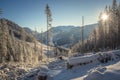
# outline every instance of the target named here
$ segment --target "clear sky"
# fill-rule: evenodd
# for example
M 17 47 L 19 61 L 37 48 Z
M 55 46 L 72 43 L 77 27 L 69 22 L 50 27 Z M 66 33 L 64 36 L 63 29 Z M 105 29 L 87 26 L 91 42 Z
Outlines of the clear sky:
M 85 18 L 85 23 L 86 25 L 96 23 L 98 20 L 98 16 L 100 12 L 104 10 L 105 6 L 108 5 L 112 4 L 112 0 L 0 0 L 0 8 L 4 9 L 3 10 L 3 15 L 2 13 L 1 17 L 4 17 L 15 22 L 19 25 L 23 27 L 28 27 L 32 29 L 35 29 L 35 26 L 39 31 L 42 27 L 44 31 L 45 29 L 46 31 L 46 19 L 45 8 L 47 3 L 49 4 L 52 14 L 53 21 L 52 24 L 54 26 L 64 25 L 68 25 L 81 26 L 81 17 L 84 16 Z M 120 2 L 120 0 L 117 0 L 117 2 Z

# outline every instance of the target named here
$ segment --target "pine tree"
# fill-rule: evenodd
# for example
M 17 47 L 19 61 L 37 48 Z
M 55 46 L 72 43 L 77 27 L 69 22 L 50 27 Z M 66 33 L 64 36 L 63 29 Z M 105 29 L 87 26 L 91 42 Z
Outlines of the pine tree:
M 1 51 L 0 58 L 0 62 L 5 62 L 7 57 L 6 57 L 8 49 L 7 48 L 8 35 L 8 31 L 7 22 L 6 23 L 5 19 L 1 19 L 0 26 L 1 27 L 0 31 L 1 29 L 0 34 L 1 32 L 0 37 L 1 37 L 0 40 L 0 53 Z
M 52 27 L 52 16 L 51 18 L 52 14 L 50 8 L 48 5 L 47 3 L 46 7 L 46 11 L 47 19 L 47 43 L 45 44 L 49 45 L 47 47 L 48 53 L 51 48 L 51 51 L 53 46 L 54 46 L 53 42 L 53 38 Z M 49 58 L 51 56 L 49 53 Z
M 37 43 L 36 39 L 35 39 L 37 35 L 37 31 L 35 27 L 34 41 L 34 60 L 37 64 L 38 60 L 37 51 Z
M 14 35 L 13 30 L 10 30 L 11 38 L 10 42 L 11 48 L 10 52 L 11 54 L 11 61 L 15 60 L 14 59 L 15 53 L 15 47 L 12 46 L 15 46 L 15 39 Z
M 118 26 L 118 41 L 120 41 L 120 4 L 119 2 L 118 11 L 118 23 L 119 21 Z M 120 42 L 118 43 L 119 45 L 120 47 Z
M 103 44 L 98 44 L 99 47 L 104 48 L 104 42 L 105 41 L 104 34 L 104 29 L 103 22 L 101 18 L 103 14 L 102 11 L 99 16 L 98 29 L 99 27 L 98 34 L 99 32 L 99 36 L 98 40 L 99 38 L 98 42 L 101 43 L 103 43 Z
M 3 52 L 3 33 L 2 28 L 3 30 L 2 25 L 1 21 L 0 20 L 0 54 L 1 52 L 0 57 L 0 62 L 3 62 L 2 59 L 4 53 Z
M 47 38 L 48 42 L 47 45 L 52 46 L 54 46 L 53 42 L 53 38 L 52 27 L 52 17 L 50 16 L 52 16 L 50 8 L 47 3 L 46 8 L 47 20 Z
M 113 0 L 112 6 L 112 10 L 115 14 L 117 10 L 117 4 L 116 0 Z
M 97 48 L 97 30 L 95 28 L 93 32 L 94 40 L 94 50 L 98 49 Z
M 20 54 L 19 59 L 24 62 L 28 61 L 25 59 L 27 59 L 27 55 L 25 51 L 25 44 L 26 38 L 25 37 L 26 33 L 25 35 L 25 31 L 22 27 L 21 32 L 21 44 L 23 45 L 22 49 L 22 53 L 19 52 L 19 56 Z M 19 43 L 18 43 L 20 50 L 21 48 L 21 47 Z M 20 58 L 21 58 L 22 59 L 20 59 Z
M 43 43 L 42 45 L 43 41 L 43 31 L 41 29 L 41 56 L 40 54 L 41 58 L 41 62 L 43 58 Z
M 112 15 L 111 13 L 112 21 L 112 25 L 114 26 L 113 31 L 113 37 L 112 35 L 113 39 L 113 47 L 114 49 L 116 45 L 117 47 L 118 39 L 118 34 L 117 36 L 118 32 L 118 16 L 117 18 L 118 12 L 117 4 L 116 0 L 113 0 L 113 2 L 111 11 Z M 116 36 L 115 37 L 115 35 L 116 35 Z

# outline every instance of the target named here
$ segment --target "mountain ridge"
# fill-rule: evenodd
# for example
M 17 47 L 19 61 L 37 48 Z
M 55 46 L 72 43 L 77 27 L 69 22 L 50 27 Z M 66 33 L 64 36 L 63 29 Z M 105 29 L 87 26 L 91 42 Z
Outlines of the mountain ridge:
M 53 32 L 53 41 L 55 46 L 59 46 L 70 47 L 71 43 L 71 38 L 73 37 L 74 40 L 72 44 L 74 44 L 81 40 L 81 27 L 79 26 L 55 26 L 57 27 L 53 27 L 51 28 Z M 95 24 L 85 25 L 84 28 L 84 33 L 85 39 L 88 38 L 88 37 L 90 33 L 91 32 L 96 28 L 98 24 L 96 22 Z M 46 31 L 42 33 L 43 37 L 43 43 L 46 44 L 47 42 L 46 38 L 47 40 L 46 35 L 47 37 L 47 31 Z M 41 40 L 41 33 L 37 33 L 36 39 L 37 38 L 40 42 Z M 35 31 L 30 30 L 32 31 L 25 30 L 29 32 L 27 33 L 31 33 Z M 63 46 L 66 45 L 68 46 Z

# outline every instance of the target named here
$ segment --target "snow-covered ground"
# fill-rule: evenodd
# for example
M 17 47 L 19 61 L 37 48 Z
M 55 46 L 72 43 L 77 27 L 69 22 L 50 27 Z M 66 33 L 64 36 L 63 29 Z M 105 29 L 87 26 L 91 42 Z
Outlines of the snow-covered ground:
M 71 69 L 67 69 L 65 66 L 61 68 L 57 68 L 56 70 L 56 68 L 50 71 L 53 77 L 53 80 L 100 80 L 98 79 L 102 80 L 100 79 L 105 80 L 120 80 L 120 59 L 119 54 L 120 56 L 120 51 L 118 50 L 114 51 L 110 51 L 102 52 L 99 52 L 105 54 L 105 53 L 109 55 L 110 53 L 110 55 L 112 54 L 112 58 L 116 58 L 114 60 L 110 61 L 109 61 L 106 63 L 101 63 L 97 61 L 95 61 L 92 63 L 86 65 L 82 65 L 76 66 Z M 76 62 L 80 62 L 78 61 L 77 60 L 81 59 L 81 57 L 79 58 L 77 57 Z M 113 54 L 114 54 L 116 55 L 113 56 Z M 59 63 L 58 66 L 60 66 Z M 56 64 L 57 66 L 57 63 Z M 112 77 L 109 77 L 110 76 Z
M 32 71 L 30 70 L 36 66 L 38 65 L 27 64 L 21 63 L 16 63 L 18 62 L 14 63 L 10 62 L 12 63 L 6 63 L 0 64 L 0 80 L 19 80 L 20 78 L 21 77 L 28 73 L 30 71 Z
M 65 69 L 60 70 L 62 69 L 55 70 L 54 69 L 52 73 L 56 74 L 54 75 L 54 79 L 52 80 L 96 80 L 98 79 L 91 78 L 93 79 L 85 79 L 90 77 L 88 76 L 91 74 L 92 74 L 92 70 L 102 67 L 112 66 L 112 65 L 117 63 L 119 61 L 111 61 L 113 62 L 109 62 L 105 64 L 98 64 L 100 63 L 95 64 L 97 63 L 91 64 L 80 66 L 74 67 L 74 68 L 69 70 Z M 99 80 L 99 76 L 95 75 L 95 78 L 98 77 Z M 120 73 L 118 77 L 120 78 Z M 119 65 L 118 68 L 120 65 L 120 63 Z M 106 67 L 105 69 L 107 70 Z M 103 79 L 106 80 L 108 79 Z M 91 73 L 90 72 L 91 70 Z
M 2 76 L 8 77 L 7 79 L 7 80 L 11 80 L 12 79 L 8 79 L 8 78 L 12 76 L 14 80 L 16 76 L 16 80 L 41 80 L 37 78 L 41 77 L 39 76 L 41 75 L 43 76 L 48 75 L 48 76 L 47 80 L 120 80 L 120 50 L 115 50 L 117 51 L 111 51 L 103 52 L 99 52 L 105 54 L 105 53 L 110 54 L 108 53 L 113 54 L 113 53 L 116 55 L 112 56 L 116 59 L 106 62 L 108 63 L 100 63 L 99 61 L 95 61 L 91 63 L 83 65 L 77 65 L 75 66 L 71 69 L 67 69 L 67 62 L 66 58 L 65 60 L 56 60 L 52 62 L 51 62 L 48 64 L 42 64 L 35 66 L 37 67 L 30 65 L 26 65 L 25 67 L 21 65 L 7 65 L 7 64 L 3 66 L 4 65 L 0 66 L 0 78 L 2 78 Z M 81 58 L 76 57 L 79 59 Z
M 116 62 L 118 61 L 112 61 L 114 62 L 109 62 L 109 63 L 97 66 L 92 68 L 88 70 L 86 74 L 84 76 L 73 79 L 71 80 L 120 80 L 120 66 L 119 68 L 120 64 L 120 61 Z M 113 68 L 108 68 L 111 67 Z
M 88 73 L 84 79 L 85 80 L 120 80 L 120 61 L 116 63 L 116 64 L 102 67 L 102 66 L 95 68 L 89 71 Z M 79 79 L 78 78 L 78 80 L 79 80 Z

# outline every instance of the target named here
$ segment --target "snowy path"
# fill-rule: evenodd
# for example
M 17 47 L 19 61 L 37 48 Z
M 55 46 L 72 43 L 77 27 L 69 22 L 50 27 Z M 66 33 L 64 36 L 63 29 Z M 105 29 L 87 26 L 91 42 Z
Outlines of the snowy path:
M 73 69 L 69 70 L 66 69 L 61 71 L 58 75 L 54 76 L 54 80 L 73 80 L 71 79 L 75 80 L 73 79 L 84 76 L 87 72 L 89 70 L 92 68 L 96 67 L 98 65 L 85 65 L 87 66 L 74 67 Z

